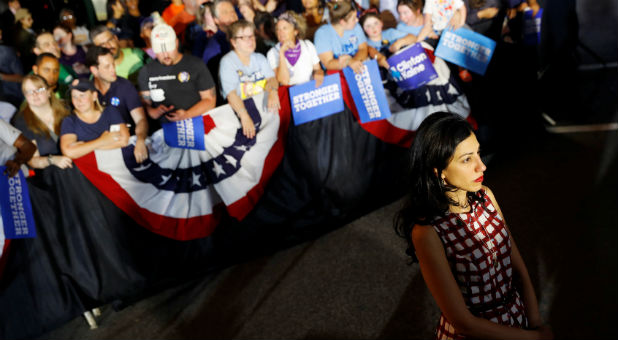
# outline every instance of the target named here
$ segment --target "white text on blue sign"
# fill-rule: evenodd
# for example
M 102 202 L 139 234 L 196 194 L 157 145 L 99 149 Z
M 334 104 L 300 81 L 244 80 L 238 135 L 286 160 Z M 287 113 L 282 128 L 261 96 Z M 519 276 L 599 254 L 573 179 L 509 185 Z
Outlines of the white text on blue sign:
M 293 104 L 295 112 L 306 110 L 320 105 L 340 99 L 340 92 L 339 88 L 337 84 L 333 84 L 328 86 L 307 92 L 298 95 L 293 97 Z

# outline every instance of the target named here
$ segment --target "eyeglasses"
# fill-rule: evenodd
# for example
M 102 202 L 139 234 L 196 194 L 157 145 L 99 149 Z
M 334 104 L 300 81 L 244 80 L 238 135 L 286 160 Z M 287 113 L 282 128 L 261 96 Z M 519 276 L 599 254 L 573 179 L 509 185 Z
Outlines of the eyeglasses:
M 63 17 L 62 15 L 62 20 L 68 20 L 73 19 L 73 15 L 64 15 Z
M 48 90 L 44 87 L 40 87 L 40 88 L 33 90 L 25 91 L 25 95 L 30 96 L 34 95 L 35 94 L 39 94 L 43 93 Z
M 245 36 L 238 36 L 234 37 L 234 39 L 246 41 L 248 41 L 255 38 L 255 35 L 249 35 Z

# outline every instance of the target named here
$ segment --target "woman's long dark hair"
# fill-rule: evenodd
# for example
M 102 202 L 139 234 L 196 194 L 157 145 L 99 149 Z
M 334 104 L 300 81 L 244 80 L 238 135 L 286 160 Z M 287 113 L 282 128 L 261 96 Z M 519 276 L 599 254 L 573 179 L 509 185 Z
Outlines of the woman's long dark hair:
M 459 205 L 446 195 L 446 191 L 453 191 L 458 189 L 444 184 L 441 178 L 442 172 L 448 165 L 454 154 L 456 147 L 473 133 L 473 129 L 467 121 L 455 114 L 442 112 L 438 112 L 430 115 L 422 122 L 418 129 L 410 150 L 410 166 L 408 178 L 409 182 L 409 194 L 403 207 L 395 217 L 394 225 L 396 233 L 408 242 L 407 254 L 412 257 L 413 262 L 417 261 L 414 251 L 411 235 L 414 224 L 426 225 L 431 223 L 436 217 L 445 215 L 449 209 L 449 205 Z M 475 199 L 475 195 L 468 195 Z

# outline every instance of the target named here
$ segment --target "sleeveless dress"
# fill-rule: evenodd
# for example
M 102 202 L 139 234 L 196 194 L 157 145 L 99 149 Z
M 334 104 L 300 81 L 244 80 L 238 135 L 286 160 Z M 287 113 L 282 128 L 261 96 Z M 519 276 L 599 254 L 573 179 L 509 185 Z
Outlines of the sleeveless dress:
M 508 232 L 502 218 L 483 189 L 477 193 L 485 202 L 472 201 L 470 212 L 457 214 L 453 213 L 435 219 L 432 224 L 439 236 L 444 246 L 447 259 L 468 308 L 472 314 L 499 324 L 522 328 L 527 327 L 528 323 L 523 302 L 520 295 L 513 286 L 511 256 L 511 244 Z M 464 339 L 462 335 L 457 333 L 453 326 L 442 313 L 436 331 L 436 339 Z

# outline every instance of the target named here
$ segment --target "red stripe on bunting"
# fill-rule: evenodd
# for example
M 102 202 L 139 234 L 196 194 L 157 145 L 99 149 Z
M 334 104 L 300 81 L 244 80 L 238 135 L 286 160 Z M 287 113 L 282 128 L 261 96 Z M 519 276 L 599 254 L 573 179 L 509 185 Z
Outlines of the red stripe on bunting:
M 393 125 L 388 120 L 381 120 L 364 123 L 360 122 L 359 115 L 344 75 L 342 71 L 331 71 L 327 74 L 339 74 L 341 79 L 342 92 L 344 101 L 345 103 L 352 112 L 356 120 L 362 128 L 378 138 L 386 142 L 408 148 L 410 146 L 415 135 L 415 131 L 401 129 Z
M 5 239 L 4 243 L 2 246 L 2 252 L 0 252 L 0 280 L 2 277 L 3 272 L 7 261 L 9 248 L 10 241 L 9 239 Z
M 220 205 L 213 207 L 213 214 L 188 218 L 175 218 L 162 215 L 151 212 L 139 206 L 117 182 L 108 174 L 98 170 L 95 154 L 92 152 L 83 157 L 73 160 L 83 174 L 109 199 L 122 210 L 139 224 L 149 230 L 157 234 L 176 240 L 190 240 L 205 237 L 211 234 L 219 222 L 223 206 Z M 102 191 L 100 188 L 106 188 Z
M 203 118 L 204 129 L 204 133 L 205 135 L 209 133 L 210 131 L 216 127 L 216 125 L 214 121 L 210 115 L 204 115 Z
M 283 157 L 285 148 L 285 143 L 288 129 L 291 118 L 291 109 L 289 97 L 288 86 L 280 86 L 278 92 L 281 106 L 279 111 L 280 123 L 277 140 L 271 148 L 265 160 L 261 177 L 258 183 L 242 198 L 227 207 L 229 215 L 239 220 L 244 219 L 253 208 L 263 193 L 268 180 L 272 175 L 280 163 Z

